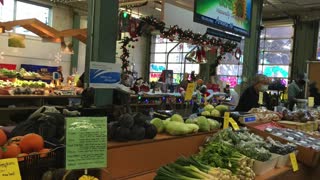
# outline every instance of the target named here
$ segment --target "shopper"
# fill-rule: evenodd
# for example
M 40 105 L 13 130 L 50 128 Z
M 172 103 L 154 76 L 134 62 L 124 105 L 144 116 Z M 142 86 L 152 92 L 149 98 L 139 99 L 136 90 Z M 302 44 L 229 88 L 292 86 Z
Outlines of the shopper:
M 263 100 L 266 107 L 268 107 L 270 102 L 268 94 L 265 92 L 268 90 L 268 86 L 270 81 L 268 77 L 264 75 L 260 74 L 257 74 L 254 78 L 253 85 L 249 86 L 243 93 L 240 98 L 239 102 L 235 110 L 235 111 L 246 112 L 253 108 L 256 108 L 260 106 L 258 102 L 259 100 L 259 92 L 263 92 L 264 94 Z
M 305 75 L 306 74 L 299 74 L 296 78 L 296 79 L 291 82 L 288 87 L 288 93 L 289 109 L 292 110 L 293 110 L 294 104 L 298 102 L 298 99 L 303 99 L 304 97 L 304 92 L 305 86 L 307 79 Z
M 64 81 L 63 72 L 62 74 L 63 69 L 62 71 L 62 66 L 58 66 L 57 71 L 59 75 L 59 79 L 61 83 L 62 82 Z

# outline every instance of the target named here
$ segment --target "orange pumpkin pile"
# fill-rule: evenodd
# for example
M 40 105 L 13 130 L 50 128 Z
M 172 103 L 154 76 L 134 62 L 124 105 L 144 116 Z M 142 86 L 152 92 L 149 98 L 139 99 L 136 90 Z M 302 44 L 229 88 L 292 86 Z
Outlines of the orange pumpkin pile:
M 26 157 L 30 155 L 39 154 L 41 158 L 47 157 L 48 153 L 52 150 L 50 149 L 44 148 L 44 141 L 42 137 L 40 135 L 33 133 L 28 134 L 24 136 L 17 136 L 7 140 L 7 137 L 5 133 L 1 128 L 0 130 L 0 159 L 11 158 L 18 158 L 18 161 L 23 161 Z

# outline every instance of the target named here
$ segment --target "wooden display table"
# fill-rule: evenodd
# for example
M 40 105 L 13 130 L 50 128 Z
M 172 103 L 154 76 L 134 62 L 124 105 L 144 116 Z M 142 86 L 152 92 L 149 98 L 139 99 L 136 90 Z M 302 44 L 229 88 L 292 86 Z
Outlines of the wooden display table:
M 311 167 L 315 167 L 319 165 L 320 159 L 320 151 L 317 151 L 313 149 L 304 147 L 299 145 L 297 145 L 297 149 L 299 152 L 297 156 L 297 160 L 307 166 Z M 267 137 L 271 137 L 273 139 L 281 142 L 282 143 L 288 143 L 288 141 L 287 140 L 277 136 L 273 135 L 269 133 L 256 128 L 256 126 L 262 124 L 260 123 L 255 123 L 251 124 L 247 124 L 247 127 L 254 133 L 265 138 Z
M 109 142 L 108 145 L 107 159 L 108 167 L 102 171 L 102 175 L 101 179 L 105 180 L 114 179 L 126 179 L 147 173 L 148 172 L 154 172 L 160 167 L 174 161 L 181 156 L 189 156 L 194 154 L 198 152 L 199 148 L 205 141 L 206 137 L 207 137 L 215 133 L 216 131 L 212 132 L 206 133 L 201 133 L 185 136 L 170 136 L 162 134 L 157 135 L 155 139 L 124 143 L 113 142 Z

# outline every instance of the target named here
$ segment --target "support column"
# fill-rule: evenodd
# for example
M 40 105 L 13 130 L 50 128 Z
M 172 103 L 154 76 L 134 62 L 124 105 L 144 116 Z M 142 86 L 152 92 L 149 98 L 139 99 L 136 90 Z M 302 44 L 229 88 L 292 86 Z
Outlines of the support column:
M 318 41 L 319 21 L 315 21 L 305 22 L 298 21 L 295 25 L 294 42 L 294 47 L 292 61 L 292 69 L 291 71 L 292 75 L 292 79 L 296 78 L 297 75 L 301 73 L 306 73 L 307 64 L 306 61 L 311 60 L 315 60 L 316 58 Z
M 251 81 L 251 80 L 257 72 L 258 68 L 258 53 L 260 37 L 260 29 L 262 17 L 263 0 L 256 0 L 252 1 L 253 5 L 252 12 L 251 33 L 251 34 L 250 38 L 245 38 L 245 42 L 243 58 L 244 58 L 243 67 L 243 76 L 242 74 L 244 84 L 242 84 L 241 90 L 245 90 L 243 89 L 246 88 L 246 84 Z
M 87 87 L 89 79 L 90 62 L 94 61 L 97 62 L 102 62 L 115 63 L 116 47 L 117 34 L 118 22 L 118 1 L 110 0 L 89 0 L 88 3 L 88 28 L 86 53 L 85 76 L 85 83 Z M 113 103 L 113 90 L 105 89 L 96 89 L 95 94 L 95 106 L 103 106 L 108 105 Z
M 79 40 L 73 37 L 72 40 L 74 54 L 71 55 L 70 73 L 70 74 L 74 73 L 73 71 L 74 67 L 76 69 L 78 66 L 79 49 Z M 80 15 L 78 14 L 74 14 L 73 21 L 73 29 L 80 29 Z

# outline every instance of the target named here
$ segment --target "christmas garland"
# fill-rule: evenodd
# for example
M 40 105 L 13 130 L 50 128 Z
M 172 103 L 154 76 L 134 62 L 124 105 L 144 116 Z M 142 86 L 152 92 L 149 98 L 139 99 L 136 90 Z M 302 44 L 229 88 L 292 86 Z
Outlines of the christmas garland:
M 217 47 L 220 51 L 220 55 L 231 52 L 237 47 L 237 43 L 230 41 L 223 42 L 221 38 L 209 37 L 204 34 L 195 33 L 190 30 L 183 30 L 177 25 L 171 27 L 167 29 L 165 27 L 165 23 L 157 19 L 150 16 L 145 17 L 141 17 L 139 21 L 136 29 L 136 33 L 137 37 L 141 36 L 150 32 L 156 30 L 160 31 L 162 37 L 170 40 L 171 41 L 176 41 L 188 43 L 194 45 L 212 47 Z M 122 55 L 119 57 L 122 61 L 122 71 L 126 72 L 129 65 L 129 59 L 130 53 L 128 48 L 135 48 L 129 44 L 139 40 L 135 37 L 126 37 L 121 40 L 122 45 L 121 47 L 122 51 Z

